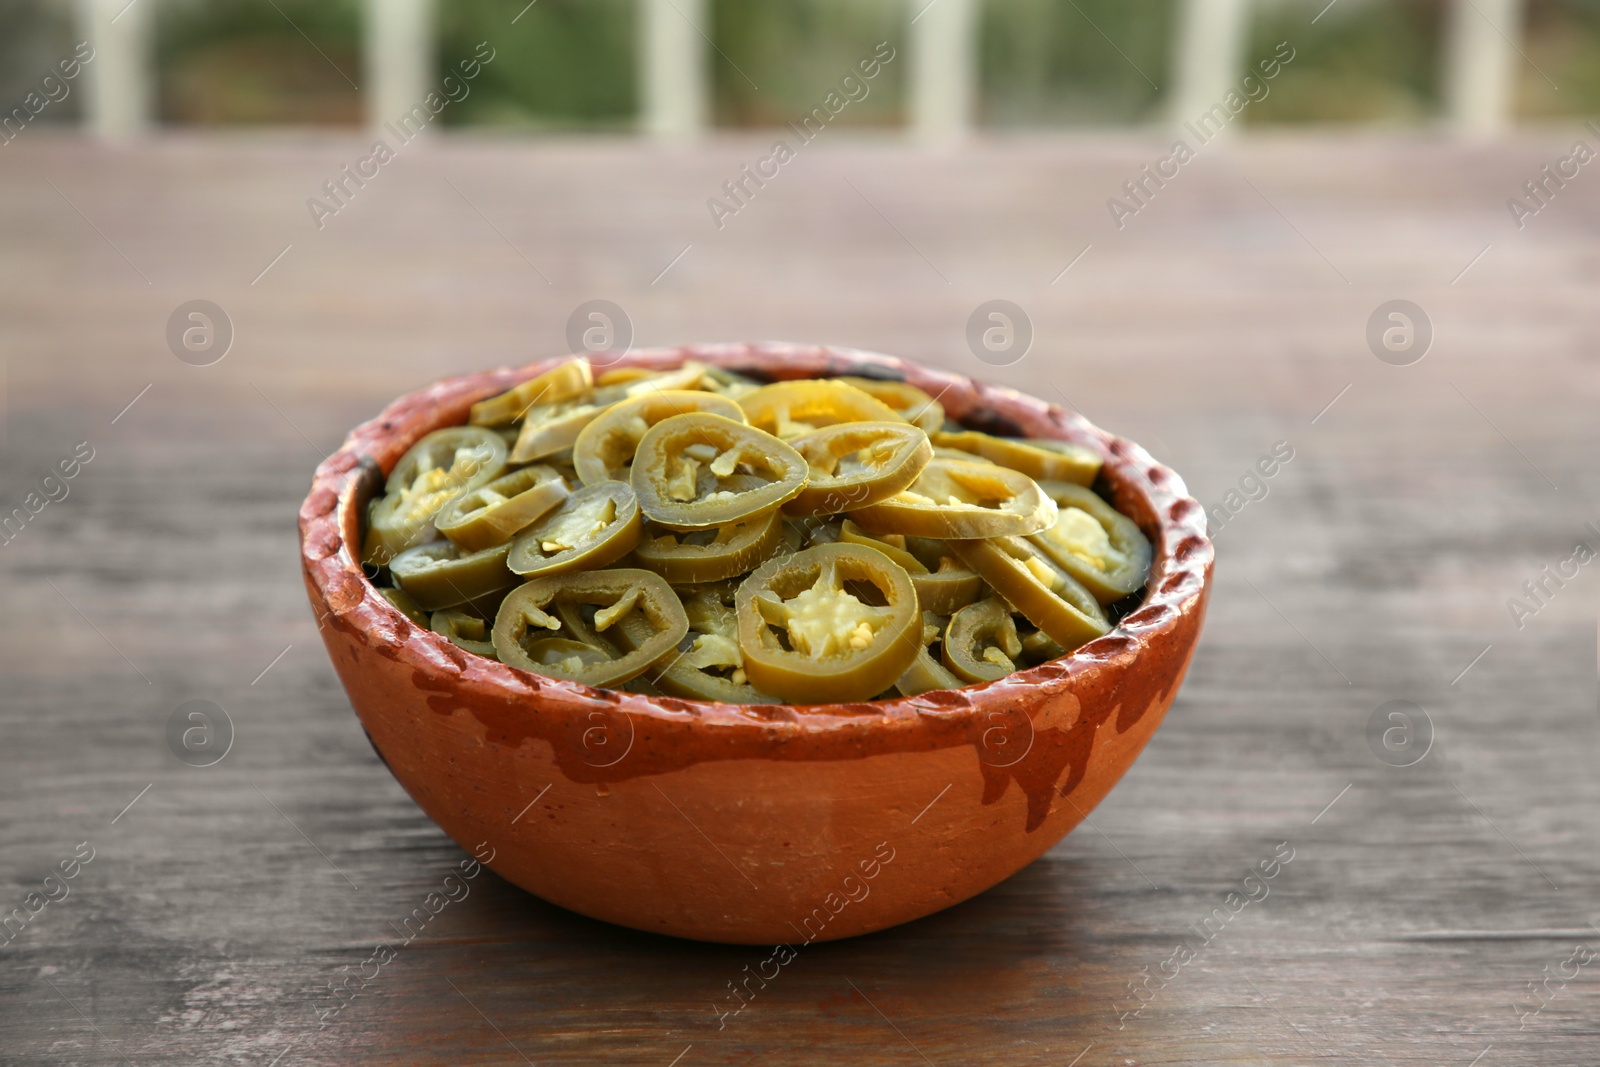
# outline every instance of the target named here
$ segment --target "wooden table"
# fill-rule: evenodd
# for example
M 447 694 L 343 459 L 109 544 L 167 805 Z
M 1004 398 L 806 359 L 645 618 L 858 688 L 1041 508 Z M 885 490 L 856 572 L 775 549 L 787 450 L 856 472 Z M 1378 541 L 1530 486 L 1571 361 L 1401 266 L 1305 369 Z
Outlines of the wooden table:
M 0 349 L 6 360 L 3 508 L 9 514 L 82 441 L 94 458 L 4 547 L 1 911 L 23 907 L 62 860 L 76 872 L 0 949 L 0 1062 L 7 1064 L 960 1064 L 1054 1065 L 1354 1063 L 1557 1067 L 1600 1063 L 1600 962 L 1567 963 L 1579 943 L 1597 948 L 1596 564 L 1583 567 L 1518 626 L 1506 601 L 1599 534 L 1597 303 L 1600 179 L 1583 171 L 1519 232 L 1504 202 L 1572 141 L 1563 131 L 1479 149 L 1375 136 L 1274 136 L 1204 151 L 1117 230 L 1105 201 L 1167 149 L 1153 137 L 1012 140 L 941 154 L 837 135 L 809 146 L 717 230 L 705 201 L 771 146 L 764 136 L 675 151 L 615 139 L 514 143 L 467 138 L 408 145 L 318 230 L 305 202 L 369 148 L 359 139 L 176 137 L 106 149 L 39 130 L 0 156 Z M 723 1027 L 713 1006 L 764 950 L 685 943 L 614 928 L 555 909 L 486 874 L 324 1026 L 328 982 L 354 970 L 464 855 L 415 808 L 370 750 L 320 647 L 297 576 L 294 514 L 316 460 L 389 397 L 446 374 L 561 352 L 570 310 L 596 296 L 625 307 L 639 342 L 786 337 L 877 348 L 1017 385 L 1146 443 L 1212 508 L 1281 440 L 1294 455 L 1221 529 L 1211 618 L 1185 689 L 1142 759 L 1086 826 L 1010 881 L 941 915 L 866 938 L 811 947 Z M 237 333 L 226 359 L 202 368 L 175 359 L 164 334 L 174 308 L 200 297 L 223 306 Z M 992 297 L 1021 304 L 1037 336 L 1019 363 L 986 368 L 964 340 L 968 314 Z M 1425 308 L 1436 334 L 1426 358 L 1408 367 L 1380 363 L 1364 339 L 1369 314 L 1395 297 Z M 201 769 L 177 761 L 165 738 L 175 708 L 198 698 L 224 707 L 236 735 L 225 759 Z M 1431 721 L 1432 746 L 1415 766 L 1388 766 L 1367 739 L 1375 708 L 1413 700 Z M 1291 851 L 1268 896 L 1196 933 L 1258 861 Z M 557 782 L 576 804 L 593 788 Z

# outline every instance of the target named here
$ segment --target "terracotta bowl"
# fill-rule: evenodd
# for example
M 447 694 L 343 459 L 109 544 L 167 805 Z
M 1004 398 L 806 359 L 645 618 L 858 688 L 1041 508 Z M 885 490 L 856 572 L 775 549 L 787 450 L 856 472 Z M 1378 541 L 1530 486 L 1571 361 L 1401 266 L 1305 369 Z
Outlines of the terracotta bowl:
M 689 357 L 775 380 L 840 375 L 903 379 L 938 397 L 951 417 L 980 430 L 1077 441 L 1105 457 L 1100 488 L 1149 535 L 1156 551 L 1145 598 L 1114 630 L 1062 659 L 986 684 L 880 702 L 808 706 L 739 706 L 609 691 L 541 677 L 472 655 L 411 624 L 374 591 L 355 556 L 365 504 L 410 444 L 431 430 L 464 422 L 470 405 L 540 372 L 556 361 L 453 378 L 397 400 L 320 465 L 299 516 L 305 585 L 330 657 L 377 752 L 423 810 L 450 836 L 503 877 L 554 904 L 623 926 L 721 943 L 790 944 L 860 935 L 926 915 L 976 895 L 1026 866 L 1079 824 L 1122 776 L 1159 725 L 1185 673 L 1202 623 L 1213 559 L 1203 511 L 1176 475 L 1129 441 L 1106 434 L 1076 415 L 1024 395 L 881 355 L 824 347 L 765 344 L 684 347 L 630 353 L 617 363 L 666 369 Z

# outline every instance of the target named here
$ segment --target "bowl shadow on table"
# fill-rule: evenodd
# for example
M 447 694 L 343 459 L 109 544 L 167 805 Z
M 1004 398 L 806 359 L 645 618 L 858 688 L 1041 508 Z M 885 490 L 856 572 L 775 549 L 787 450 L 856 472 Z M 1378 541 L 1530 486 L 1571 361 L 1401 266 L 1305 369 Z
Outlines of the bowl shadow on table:
M 407 1055 L 461 1039 L 465 1023 L 480 1011 L 537 1063 L 541 1052 L 569 1061 L 628 1062 L 643 1041 L 659 1039 L 659 1050 L 638 1054 L 638 1062 L 664 1064 L 688 1043 L 695 1042 L 697 1062 L 720 1046 L 729 1057 L 756 1048 L 899 1040 L 884 1018 L 937 1046 L 991 1043 L 1003 1029 L 1038 1022 L 1063 1049 L 1077 1031 L 1099 1033 L 1107 1023 L 1112 986 L 1123 978 L 1113 945 L 1095 936 L 1096 927 L 1113 921 L 1114 894 L 1102 887 L 1105 867 L 1060 848 L 989 891 L 928 917 L 875 933 L 833 942 L 791 942 L 794 955 L 780 965 L 773 947 L 700 943 L 618 927 L 548 904 L 487 873 L 445 927 L 428 937 L 429 967 L 407 969 L 376 1033 Z M 1052 1002 L 1047 1024 L 1030 1005 L 1043 1000 Z M 484 1056 L 501 1040 L 485 1027 Z

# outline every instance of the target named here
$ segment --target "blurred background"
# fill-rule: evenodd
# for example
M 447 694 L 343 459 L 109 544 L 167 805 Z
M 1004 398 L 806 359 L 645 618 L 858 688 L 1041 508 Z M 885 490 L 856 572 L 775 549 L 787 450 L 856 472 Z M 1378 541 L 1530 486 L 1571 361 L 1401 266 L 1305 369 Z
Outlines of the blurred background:
M 777 125 L 811 109 L 870 42 L 904 40 L 928 77 L 916 86 L 905 65 L 891 66 L 864 106 L 850 108 L 840 121 L 856 127 L 944 132 L 965 126 L 1002 129 L 1138 126 L 1159 123 L 1250 70 L 1251 59 L 1316 16 L 1316 38 L 1296 41 L 1295 79 L 1246 112 L 1249 125 L 1332 123 L 1422 127 L 1446 122 L 1473 132 L 1594 112 L 1600 104 L 1600 0 L 1146 0 L 779 0 L 762 4 L 709 0 L 297 0 L 0 0 L 0 100 L 18 102 L 76 41 L 89 39 L 98 53 L 89 94 L 76 94 L 38 115 L 40 123 L 81 123 L 115 136 L 149 127 L 352 126 L 390 119 L 437 84 L 478 41 L 492 37 L 497 59 L 461 106 L 446 109 L 444 124 L 524 132 L 652 130 L 664 134 Z

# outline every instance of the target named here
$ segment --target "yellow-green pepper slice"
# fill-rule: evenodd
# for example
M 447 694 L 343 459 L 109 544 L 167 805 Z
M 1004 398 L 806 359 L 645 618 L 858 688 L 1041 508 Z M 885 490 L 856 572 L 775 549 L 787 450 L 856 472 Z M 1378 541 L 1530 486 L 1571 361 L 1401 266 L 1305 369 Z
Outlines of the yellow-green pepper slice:
M 665 695 L 735 704 L 774 703 L 778 700 L 754 688 L 745 678 L 743 653 L 739 645 L 734 601 L 738 583 L 724 581 L 678 589 L 689 623 L 689 632 L 677 655 L 664 656 L 642 674 Z M 651 636 L 648 622 L 632 616 L 622 621 L 621 629 L 631 645 L 636 645 Z
M 579 358 L 565 362 L 503 393 L 472 405 L 469 417 L 470 424 L 480 426 L 501 426 L 521 420 L 533 406 L 568 401 L 588 393 L 593 386 L 592 370 L 587 360 Z
M 1019 631 L 1022 654 L 1021 662 L 1029 667 L 1062 657 L 1067 652 L 1061 646 L 1041 630 L 1034 629 L 1024 632 Z
M 715 366 L 707 366 L 699 388 L 714 392 L 735 399 L 761 387 L 762 383 L 738 372 Z
M 835 380 L 851 385 L 887 405 L 908 422 L 919 427 L 930 435 L 942 430 L 945 420 L 945 410 L 938 400 L 921 389 L 904 382 L 845 376 Z
M 855 510 L 850 517 L 870 533 L 895 533 L 938 539 L 970 539 L 1034 533 L 1055 524 L 1057 507 L 1028 476 L 1002 466 L 946 460 L 932 460 L 908 489 L 877 503 Z
M 1037 480 L 1052 480 L 1087 485 L 1093 482 L 1102 465 L 1101 457 L 1091 449 L 1066 442 L 1052 441 L 1044 448 L 1044 442 L 1036 440 L 1025 441 L 998 437 L 974 431 L 937 432 L 931 436 L 935 445 L 971 453 Z
M 502 543 L 561 503 L 570 494 L 565 480 L 553 467 L 536 465 L 519 469 L 459 495 L 442 510 L 435 521 L 437 530 L 467 551 L 479 551 Z
M 713 393 L 688 390 L 653 390 L 615 404 L 592 419 L 578 435 L 573 447 L 573 463 L 581 480 L 587 484 L 608 480 L 628 481 L 640 440 L 651 427 L 671 416 L 695 412 L 709 412 L 740 422 L 745 421 L 741 409 L 731 400 Z
M 790 515 L 828 515 L 854 510 L 886 499 L 910 486 L 931 460 L 932 450 L 925 433 L 914 425 L 898 422 L 857 422 L 836 424 L 793 439 L 790 443 L 809 465 L 808 484 L 783 508 Z
M 522 420 L 517 438 L 510 452 L 511 463 L 524 463 L 542 459 L 573 448 L 579 435 L 598 415 L 623 398 L 620 386 L 603 391 L 594 391 L 581 398 L 550 404 L 536 405 L 528 411 Z
M 433 613 L 429 622 L 430 629 L 466 651 L 491 659 L 498 659 L 485 619 L 458 609 L 443 609 Z
M 1055 525 L 1030 536 L 1029 540 L 1088 589 L 1101 604 L 1109 604 L 1138 590 L 1146 582 L 1152 558 L 1151 544 L 1133 520 L 1119 512 L 1089 488 L 1071 483 L 1043 482 L 1040 488 L 1058 504 L 1059 513 Z
M 1092 593 L 1029 541 L 1021 537 L 1003 537 L 984 540 L 951 540 L 950 545 L 965 564 L 980 574 L 1000 596 L 1068 652 L 1109 631 L 1112 626 Z
M 686 532 L 649 524 L 634 551 L 634 560 L 640 565 L 661 575 L 674 585 L 716 582 L 746 573 L 784 548 L 781 514 L 775 509 L 767 513 L 708 529 Z
M 964 684 L 963 680 L 955 675 L 931 654 L 929 646 L 941 642 L 949 619 L 932 612 L 922 611 L 923 624 L 922 645 L 912 663 L 896 682 L 895 688 L 901 695 L 911 696 L 932 690 L 958 688 Z
M 654 522 L 676 529 L 692 530 L 721 525 L 772 511 L 796 496 L 805 486 L 809 471 L 805 459 L 788 444 L 752 426 L 715 414 L 701 412 L 670 416 L 649 429 L 641 438 L 631 472 L 631 482 L 642 511 Z
M 506 560 L 511 545 L 505 544 L 475 553 L 464 553 L 452 542 L 444 540 L 416 546 L 398 555 L 389 563 L 390 575 L 398 587 L 411 597 L 420 608 L 428 612 L 460 605 L 513 585 L 517 579 L 507 568 Z
M 928 567 L 915 555 L 907 550 L 905 536 L 896 534 L 885 534 L 878 536 L 865 532 L 854 520 L 847 518 L 841 522 L 837 540 L 843 543 L 862 544 L 878 550 L 900 566 L 913 578 L 929 573 Z
M 384 496 L 372 505 L 363 551 L 363 562 L 377 566 L 387 565 L 399 553 L 437 537 L 433 519 L 458 495 L 489 482 L 503 471 L 507 455 L 504 440 L 492 430 L 466 426 L 441 429 L 422 437 L 400 458 L 387 479 Z
M 376 591 L 395 608 L 408 618 L 413 623 L 423 628 L 429 628 L 429 617 L 413 599 L 402 590 L 391 587 L 380 587 Z
M 739 641 L 748 678 L 759 689 L 792 703 L 810 704 L 871 699 L 892 686 L 914 659 L 921 646 L 921 619 L 914 590 L 905 571 L 879 551 L 861 544 L 820 545 L 764 564 L 739 585 L 736 596 Z
M 863 531 L 853 521 L 845 519 L 838 540 L 846 543 L 865 544 L 882 552 L 905 569 L 916 591 L 919 605 L 925 614 L 948 615 L 982 597 L 985 586 L 980 576 L 963 565 L 944 547 L 931 558 L 937 570 L 930 571 L 926 563 L 907 548 L 908 539 L 904 535 L 888 534 L 874 536 Z M 946 542 L 929 540 L 928 544 L 944 546 Z
M 944 633 L 942 655 L 944 665 L 967 683 L 994 681 L 1014 672 L 1023 647 L 1009 609 L 1003 601 L 992 597 L 963 608 L 953 615 Z
M 511 591 L 496 616 L 492 640 L 502 662 L 525 670 L 599 687 L 615 686 L 634 678 L 664 656 L 671 655 L 688 632 L 688 620 L 680 601 L 665 580 L 651 572 L 630 567 L 561 574 L 535 579 Z M 602 634 L 633 613 L 641 614 L 653 631 L 643 642 L 617 657 L 604 648 L 564 635 L 562 621 L 545 610 L 556 605 L 594 608 L 593 629 Z
M 528 577 L 551 575 L 587 568 L 604 568 L 629 553 L 638 543 L 642 530 L 640 510 L 631 487 L 622 481 L 596 482 L 570 494 L 561 504 L 525 529 L 511 542 L 507 565 L 512 572 Z
M 854 387 L 834 379 L 785 381 L 766 385 L 740 396 L 737 400 L 751 425 L 781 438 L 789 439 L 813 432 L 821 427 L 840 423 L 864 421 L 904 421 L 891 407 Z

